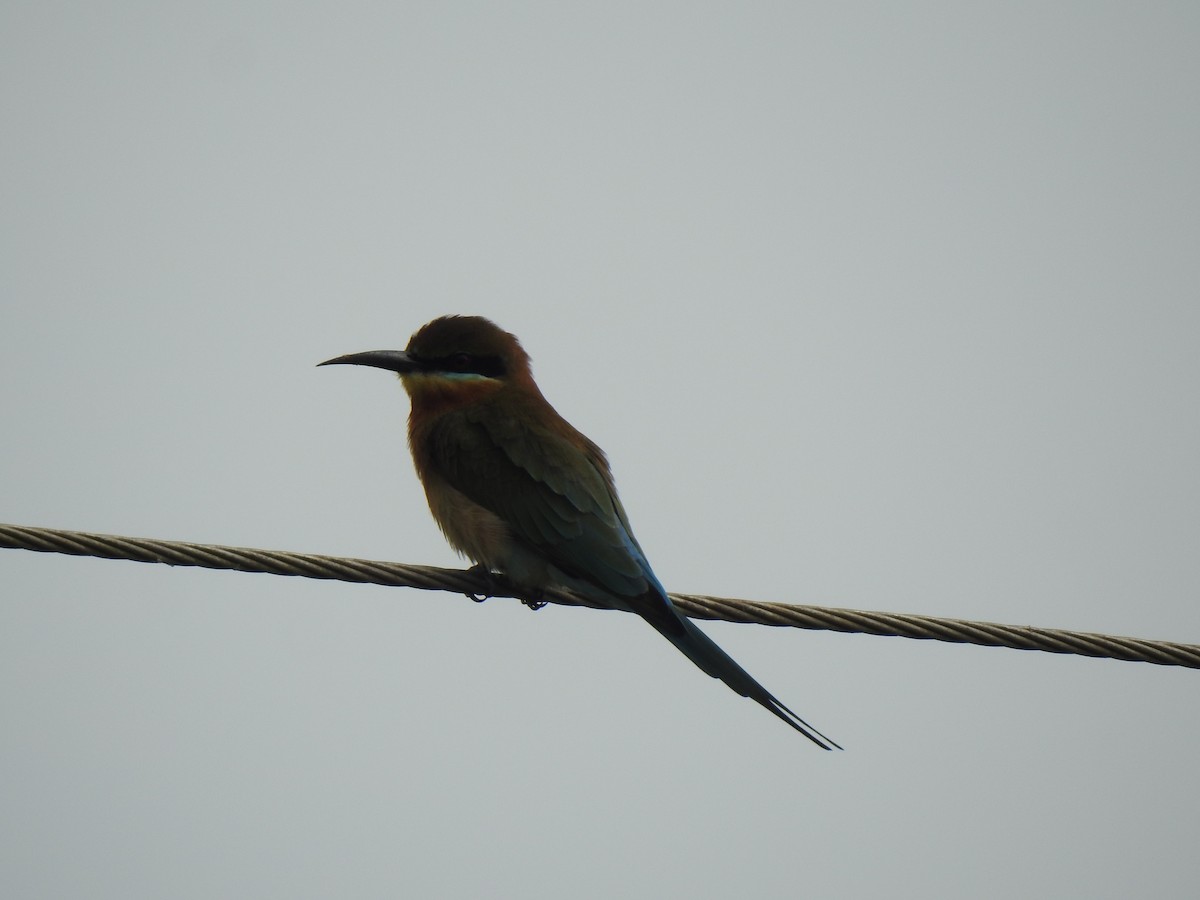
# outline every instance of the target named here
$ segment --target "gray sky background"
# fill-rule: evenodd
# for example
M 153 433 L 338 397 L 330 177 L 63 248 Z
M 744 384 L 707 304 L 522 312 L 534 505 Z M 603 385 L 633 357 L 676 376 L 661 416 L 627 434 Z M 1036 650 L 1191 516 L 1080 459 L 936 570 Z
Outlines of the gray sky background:
M 1200 641 L 1200 7 L 1188 3 L 820 4 L 145 3 L 5 3 L 0 10 L 0 410 L 0 520 L 17 523 L 456 566 L 427 511 L 403 443 L 407 398 L 385 372 L 313 367 L 334 354 L 404 345 L 414 328 L 442 312 L 483 313 L 522 337 L 549 400 L 609 452 L 633 523 L 664 584 L 676 590 Z M 2 551 L 0 562 L 0 892 L 4 897 L 1188 897 L 1196 890 L 1200 674 L 1188 670 L 902 640 L 712 624 L 706 629 L 778 696 L 848 749 L 828 755 L 695 669 L 647 626 L 629 616 L 378 588 Z

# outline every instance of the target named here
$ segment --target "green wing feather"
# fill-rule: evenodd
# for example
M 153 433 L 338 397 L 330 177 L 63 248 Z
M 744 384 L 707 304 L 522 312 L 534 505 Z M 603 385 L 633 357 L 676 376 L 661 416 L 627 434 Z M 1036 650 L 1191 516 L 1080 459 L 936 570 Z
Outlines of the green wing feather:
M 589 444 L 590 454 L 568 438 L 545 429 L 533 430 L 522 418 L 493 408 L 477 407 L 445 414 L 430 431 L 431 460 L 439 475 L 458 491 L 507 522 L 514 537 L 567 574 L 625 598 L 642 596 L 656 581 L 629 527 L 600 451 Z

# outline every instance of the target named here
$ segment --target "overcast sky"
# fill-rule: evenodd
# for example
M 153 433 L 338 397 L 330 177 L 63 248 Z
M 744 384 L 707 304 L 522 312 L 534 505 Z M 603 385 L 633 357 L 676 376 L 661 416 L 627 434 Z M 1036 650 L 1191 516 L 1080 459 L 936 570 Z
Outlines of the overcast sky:
M 484 314 L 521 337 L 546 397 L 609 453 L 636 534 L 669 590 L 950 616 L 1200 643 L 1200 7 L 1187 3 L 812 4 L 4 3 L 0 8 L 0 521 L 458 566 L 429 515 L 405 448 L 406 396 L 387 372 L 314 365 L 341 353 L 400 346 L 439 313 Z M 16 898 L 589 897 L 1186 897 L 1196 886 L 1200 672 L 1115 661 L 716 623 L 703 627 L 781 699 L 847 749 L 824 754 L 761 709 L 708 679 L 634 616 L 383 588 L 74 558 L 0 550 L 0 896 Z

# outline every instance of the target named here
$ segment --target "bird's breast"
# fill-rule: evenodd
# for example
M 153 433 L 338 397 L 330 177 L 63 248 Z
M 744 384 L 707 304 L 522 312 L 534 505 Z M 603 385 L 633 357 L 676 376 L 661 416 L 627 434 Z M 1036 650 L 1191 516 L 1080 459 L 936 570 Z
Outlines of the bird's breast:
M 450 544 L 459 552 L 472 560 L 493 570 L 503 571 L 508 548 L 511 542 L 510 531 L 505 522 L 492 512 L 474 502 L 452 487 L 435 473 L 426 472 L 422 479 L 431 513 Z

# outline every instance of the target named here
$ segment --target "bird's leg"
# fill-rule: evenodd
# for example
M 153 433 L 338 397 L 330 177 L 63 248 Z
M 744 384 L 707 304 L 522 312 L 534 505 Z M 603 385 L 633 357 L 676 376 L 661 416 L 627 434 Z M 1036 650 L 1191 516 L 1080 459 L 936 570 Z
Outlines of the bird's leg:
M 526 596 L 520 598 L 520 602 L 532 611 L 537 611 L 546 606 L 549 601 L 542 599 L 544 592 L 540 589 L 529 589 Z
M 467 570 L 470 574 L 486 582 L 490 592 L 481 596 L 473 593 L 467 593 L 466 596 L 479 604 L 494 596 L 496 591 L 511 597 L 515 594 L 522 604 L 535 612 L 547 605 L 549 601 L 542 599 L 545 593 L 539 588 L 517 586 L 506 577 L 493 571 L 484 564 L 475 564 Z
M 468 573 L 486 582 L 490 590 L 494 590 L 497 585 L 497 580 L 495 574 L 485 565 L 481 563 L 472 566 L 468 569 Z M 481 596 L 471 592 L 468 592 L 464 595 L 476 603 L 481 603 L 489 599 L 493 596 L 490 592 Z

